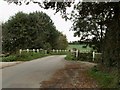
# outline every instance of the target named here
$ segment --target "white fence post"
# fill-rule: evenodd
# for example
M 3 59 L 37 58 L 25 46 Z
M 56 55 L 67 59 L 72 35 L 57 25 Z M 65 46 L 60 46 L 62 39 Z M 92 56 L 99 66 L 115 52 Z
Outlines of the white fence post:
M 93 50 L 93 62 L 95 58 L 95 52 Z
M 76 50 L 76 59 L 78 56 L 78 50 Z
M 45 54 L 47 54 L 47 50 L 45 50 Z
M 58 54 L 58 50 L 56 50 L 57 52 Z
M 27 49 L 27 54 L 29 51 L 29 49 Z
M 20 49 L 19 51 L 20 55 L 22 53 L 22 49 Z
M 35 49 L 33 49 L 33 52 L 35 52 Z
M 54 48 L 53 51 L 52 49 L 53 53 L 55 52 Z
M 39 51 L 39 49 L 37 49 L 37 54 Z

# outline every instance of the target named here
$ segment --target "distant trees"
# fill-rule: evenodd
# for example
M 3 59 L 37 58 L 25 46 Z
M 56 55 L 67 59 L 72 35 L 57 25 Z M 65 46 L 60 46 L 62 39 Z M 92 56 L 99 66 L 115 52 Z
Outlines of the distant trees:
M 54 24 L 48 15 L 42 12 L 36 12 L 28 14 L 26 14 L 22 12 L 18 12 L 15 16 L 13 16 L 6 22 L 2 24 L 2 38 L 3 44 L 2 42 L 3 52 L 8 52 L 12 53 L 20 49 L 25 49 L 29 48 L 30 49 L 34 48 L 35 49 L 39 48 L 46 49 L 60 49 L 58 48 L 65 49 L 67 46 L 67 40 L 65 36 L 61 34 L 58 30 L 57 32 L 55 25 L 54 27 Z M 64 42 L 62 42 L 60 38 L 62 38 L 63 41 L 66 41 Z M 62 45 L 58 45 L 62 43 L 64 45 L 60 46 Z
M 60 33 L 59 34 L 59 35 L 57 43 L 58 49 L 66 49 L 64 48 L 68 46 L 68 42 L 67 41 L 66 36 Z

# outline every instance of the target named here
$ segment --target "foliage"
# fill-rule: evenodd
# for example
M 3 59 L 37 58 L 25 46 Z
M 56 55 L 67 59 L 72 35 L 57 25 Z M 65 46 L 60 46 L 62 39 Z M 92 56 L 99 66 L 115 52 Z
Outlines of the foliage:
M 61 0 L 58 1 L 56 0 L 57 1 L 53 0 L 46 0 L 40 1 L 28 0 L 30 1 L 22 0 L 3 0 L 6 1 L 9 3 L 13 3 L 17 5 L 22 5 L 24 3 L 27 5 L 30 3 L 38 4 L 41 8 L 48 9 L 52 9 L 57 11 L 54 13 L 60 12 L 63 18 L 65 18 L 67 20 L 68 19 L 66 11 L 67 7 L 71 7 L 71 4 L 74 2 L 68 1 L 70 2 L 66 1 L 68 2 L 65 1 L 64 3 L 64 0 L 59 1 Z
M 47 56 L 47 54 L 41 53 L 29 52 L 30 53 L 26 52 L 22 52 L 22 54 L 15 54 L 4 57 L 2 57 L 2 61 L 5 62 L 19 61 L 27 61 L 32 60 L 37 58 L 41 58 L 42 57 Z
M 98 2 L 101 0 L 93 0 L 96 2 L 83 2 L 87 0 L 83 0 L 82 4 L 81 2 L 80 2 L 75 5 L 74 10 L 71 15 L 74 22 L 73 27 L 75 31 L 76 31 L 75 36 L 80 36 L 81 38 L 82 39 L 88 41 L 86 42 L 91 42 L 92 45 L 93 43 L 98 51 L 103 53 L 102 56 L 102 61 L 101 63 L 106 65 L 110 67 L 117 66 L 119 70 L 120 68 L 120 37 L 119 39 L 120 33 L 120 2 L 111 2 L 114 0 L 106 0 L 106 2 Z M 57 2 L 43 2 L 43 4 L 45 7 L 45 9 L 50 9 L 48 8 L 56 9 L 56 13 L 58 11 L 61 11 L 65 16 L 66 18 L 66 7 L 71 6 L 71 2 L 68 3 L 64 2 L 60 2 L 60 3 L 56 1 Z M 15 0 L 7 0 L 5 1 L 12 2 L 13 2 L 17 4 L 22 3 Z M 42 6 L 40 2 L 33 2 L 38 4 L 41 6 Z M 92 39 L 87 38 L 90 36 L 92 36 Z M 78 11 L 77 12 L 77 13 L 74 12 Z
M 89 42 L 91 42 L 92 45 L 95 45 L 95 49 L 99 50 L 98 51 L 98 52 L 102 52 L 102 58 L 103 58 L 101 63 L 110 66 L 118 66 L 119 62 L 120 55 L 119 57 L 120 49 L 120 45 L 119 47 L 120 42 L 119 38 L 120 30 L 120 19 L 118 19 L 120 15 L 120 2 L 88 2 L 84 2 L 80 3 L 80 2 L 74 6 L 74 10 L 75 9 L 71 15 L 74 22 L 73 25 L 73 30 L 76 31 L 75 36 L 77 36 L 81 37 L 81 40 L 85 40 Z M 74 12 L 76 9 L 76 13 Z
M 90 76 L 92 76 L 98 83 L 101 89 L 102 88 L 118 88 L 117 82 L 118 80 L 117 76 L 118 77 L 117 75 L 116 77 L 117 73 L 115 69 L 112 73 L 104 72 L 98 69 L 98 67 L 94 67 L 90 70 L 88 71 L 90 72 L 88 72 Z
M 2 33 L 3 41 L 3 50 L 6 54 L 6 52 L 13 53 L 19 50 L 20 49 L 35 49 L 40 48 L 49 50 L 50 49 L 65 49 L 67 46 L 67 40 L 65 36 L 60 33 L 60 32 L 56 30 L 56 28 L 53 23 L 49 16 L 46 14 L 42 12 L 36 12 L 28 14 L 22 13 L 24 12 L 20 12 L 13 16 L 6 22 L 2 25 L 3 29 L 3 35 Z M 62 45 L 59 45 L 60 44 Z
M 92 61 L 92 53 L 79 53 L 78 58 L 77 59 L 81 61 Z
M 58 38 L 57 44 L 58 48 L 56 49 L 65 50 L 68 46 L 68 44 L 66 36 L 60 33 L 59 37 Z
M 120 42 L 119 38 L 120 30 L 120 18 L 119 20 L 120 12 L 120 2 L 111 2 L 114 0 L 108 0 L 105 2 L 100 2 L 100 0 L 96 0 L 92 2 L 86 2 L 86 0 L 83 0 L 83 2 L 79 2 L 74 6 L 74 10 L 72 11 L 71 18 L 72 19 L 74 23 L 73 24 L 73 28 L 75 32 L 76 30 L 75 36 L 77 36 L 81 37 L 81 39 L 88 41 L 86 42 L 91 42 L 91 44 L 95 45 L 94 48 L 98 50 L 98 51 L 103 53 L 104 64 L 108 64 L 109 66 L 114 65 L 120 66 L 117 64 L 120 64 L 119 61 L 120 57 L 119 52 L 120 54 Z M 64 18 L 67 17 L 66 9 L 67 7 L 71 7 L 72 2 L 61 2 L 50 0 L 51 1 L 46 0 L 42 2 L 38 2 L 32 1 L 30 2 L 36 3 L 45 9 L 55 9 L 57 13 L 59 10 Z M 21 5 L 23 2 L 20 0 L 21 1 L 15 0 L 4 0 L 10 3 L 12 3 L 12 2 L 18 5 Z M 25 1 L 27 5 L 30 3 Z M 92 36 L 92 39 L 87 37 Z M 110 40 L 112 45 L 109 44 Z M 114 57 L 109 57 L 109 55 L 112 56 Z M 109 39 L 110 35 L 112 37 Z M 103 65 L 103 60 L 102 63 Z
M 67 60 L 76 60 L 75 56 L 70 52 L 68 52 L 65 58 Z

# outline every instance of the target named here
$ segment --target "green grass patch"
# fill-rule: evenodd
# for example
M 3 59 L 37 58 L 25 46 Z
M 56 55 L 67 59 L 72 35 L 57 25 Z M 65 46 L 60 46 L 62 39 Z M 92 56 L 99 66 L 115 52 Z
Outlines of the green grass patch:
M 81 51 L 79 52 L 91 52 L 93 49 L 89 47 L 90 46 L 85 47 L 85 44 L 80 44 L 82 45 L 68 45 L 68 49 L 67 47 L 68 50 L 75 48 L 79 50 Z
M 33 52 L 22 52 L 21 54 L 17 54 L 11 55 L 4 57 L 2 57 L 2 61 L 5 62 L 19 61 L 27 61 L 39 58 L 46 56 L 48 56 L 48 54 L 39 53 Z
M 100 71 L 97 67 L 93 67 L 89 72 L 90 77 L 91 76 L 97 81 L 100 88 L 118 88 L 117 82 L 118 80 L 117 75 L 117 71 L 114 71 L 114 74 L 113 72 L 111 73 Z
M 63 51 L 59 52 L 48 52 L 48 54 L 45 54 L 45 51 L 35 52 L 29 52 L 23 51 L 21 54 L 17 53 L 19 54 L 14 54 L 6 56 L 3 56 L 2 59 L 3 62 L 7 62 L 20 61 L 28 61 L 39 58 L 50 55 L 65 55 L 68 53 Z

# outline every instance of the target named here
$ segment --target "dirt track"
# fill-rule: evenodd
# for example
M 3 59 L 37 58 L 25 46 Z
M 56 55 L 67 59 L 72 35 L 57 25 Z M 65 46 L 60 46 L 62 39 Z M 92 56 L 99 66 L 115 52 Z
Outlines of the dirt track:
M 95 81 L 96 80 L 94 80 L 88 75 L 87 70 L 94 66 L 95 64 L 96 66 L 96 64 L 85 62 L 74 62 L 70 61 L 72 62 L 68 62 L 68 64 L 66 64 L 65 68 L 61 69 L 57 71 L 56 72 L 50 80 L 44 81 L 42 82 L 41 87 L 44 88 L 97 88 L 98 86 Z

